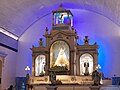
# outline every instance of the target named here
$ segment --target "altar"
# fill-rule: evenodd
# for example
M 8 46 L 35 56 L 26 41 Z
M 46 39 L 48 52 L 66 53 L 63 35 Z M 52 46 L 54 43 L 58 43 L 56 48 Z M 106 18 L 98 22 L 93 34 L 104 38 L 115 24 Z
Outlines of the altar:
M 46 26 L 45 32 L 43 36 L 45 37 L 46 41 L 45 40 L 46 45 L 44 46 L 43 44 L 44 42 L 42 38 L 40 38 L 38 47 L 36 47 L 33 45 L 31 49 L 32 51 L 32 74 L 29 80 L 29 84 L 34 86 L 37 85 L 47 85 L 51 84 L 50 79 L 50 73 L 53 72 L 56 74 L 56 78 L 55 76 L 56 81 L 60 81 L 62 85 L 68 84 L 70 85 L 74 84 L 75 85 L 88 85 L 93 84 L 93 81 L 91 76 L 93 71 L 97 69 L 96 68 L 98 65 L 98 46 L 96 42 L 92 44 L 89 44 L 89 37 L 87 36 L 85 36 L 83 45 L 80 45 L 78 42 L 79 37 L 75 29 L 74 30 L 73 19 L 73 15 L 71 11 L 63 8 L 61 4 L 60 7 L 60 8 L 54 11 L 52 11 L 52 28 L 50 32 L 49 32 L 47 27 Z

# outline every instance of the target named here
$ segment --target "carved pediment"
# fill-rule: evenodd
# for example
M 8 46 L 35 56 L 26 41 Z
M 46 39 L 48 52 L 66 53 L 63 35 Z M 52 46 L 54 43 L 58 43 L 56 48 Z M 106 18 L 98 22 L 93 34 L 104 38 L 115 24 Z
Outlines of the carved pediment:
M 75 33 L 71 33 L 70 31 L 66 32 L 67 31 L 57 31 L 53 33 L 52 32 L 50 36 L 53 37 L 57 36 L 55 35 L 61 35 L 59 34 L 66 36 L 75 36 Z

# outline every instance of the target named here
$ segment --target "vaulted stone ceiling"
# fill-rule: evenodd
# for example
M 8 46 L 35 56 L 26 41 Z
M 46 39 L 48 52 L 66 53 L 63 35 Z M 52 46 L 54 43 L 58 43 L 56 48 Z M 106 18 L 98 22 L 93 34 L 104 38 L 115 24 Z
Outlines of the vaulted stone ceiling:
M 16 35 L 20 37 L 27 29 L 28 28 L 35 22 L 46 15 L 51 13 L 53 7 L 58 7 L 58 5 L 62 3 L 64 6 L 70 9 L 75 9 L 73 8 L 80 9 L 84 9 L 92 11 L 100 14 L 108 18 L 118 25 L 120 26 L 120 0 L 0 0 L 0 27 L 2 27 Z

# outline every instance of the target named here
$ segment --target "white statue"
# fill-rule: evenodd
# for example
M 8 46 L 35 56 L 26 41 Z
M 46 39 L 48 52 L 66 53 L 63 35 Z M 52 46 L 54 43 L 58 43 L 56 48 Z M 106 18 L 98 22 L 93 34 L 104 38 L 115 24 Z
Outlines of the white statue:
M 62 46 L 59 50 L 59 52 L 57 58 L 55 62 L 55 66 L 67 66 L 68 67 L 69 66 L 69 62 L 65 53 L 65 48 L 63 47 Z
M 84 65 L 85 71 L 84 75 L 87 76 L 89 75 L 89 62 L 84 62 Z
M 39 74 L 44 74 L 45 72 L 44 68 L 45 64 L 45 59 L 41 59 L 44 57 L 41 57 L 40 62 L 40 67 L 39 65 L 40 69 L 39 73 L 40 72 Z
M 36 76 L 37 76 L 41 75 L 45 73 L 44 66 L 45 68 L 45 57 L 39 56 L 38 57 L 36 61 Z

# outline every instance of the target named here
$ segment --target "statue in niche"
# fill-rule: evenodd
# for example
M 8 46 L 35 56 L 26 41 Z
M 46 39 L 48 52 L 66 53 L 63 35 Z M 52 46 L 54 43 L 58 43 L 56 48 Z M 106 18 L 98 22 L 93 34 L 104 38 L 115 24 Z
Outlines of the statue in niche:
M 57 58 L 55 62 L 55 66 L 63 66 L 68 68 L 69 64 L 69 62 L 66 56 L 65 52 L 65 48 L 63 47 L 62 46 L 59 50 L 59 52 Z
M 38 57 L 36 61 L 36 76 L 40 76 L 45 74 L 45 69 L 44 71 L 45 65 L 45 57 L 39 56 Z
M 40 69 L 41 67 L 40 71 L 40 75 L 44 75 L 45 71 L 44 69 L 45 65 L 45 59 L 44 61 L 42 56 L 41 59 Z
M 93 69 L 93 57 L 88 53 L 83 54 L 80 58 L 80 75 L 86 75 L 84 76 L 92 75 Z
M 60 25 L 61 24 L 62 24 L 64 20 L 63 19 L 63 14 L 61 14 L 59 18 Z
M 85 71 L 84 75 L 87 76 L 89 75 L 89 62 L 84 62 Z

